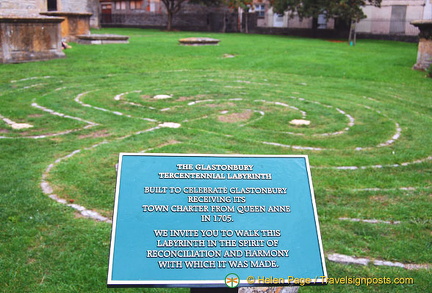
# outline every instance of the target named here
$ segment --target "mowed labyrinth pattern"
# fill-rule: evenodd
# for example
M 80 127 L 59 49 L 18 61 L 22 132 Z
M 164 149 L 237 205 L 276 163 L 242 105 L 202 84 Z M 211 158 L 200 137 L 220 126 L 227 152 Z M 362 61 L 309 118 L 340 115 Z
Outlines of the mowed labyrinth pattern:
M 432 139 L 427 130 L 432 128 L 432 118 L 421 111 L 421 105 L 403 100 L 409 94 L 401 88 L 389 89 L 370 83 L 359 84 L 357 89 L 349 92 L 339 87 L 337 80 L 303 79 L 297 76 L 238 72 L 188 71 L 186 80 L 182 71 L 149 73 L 139 76 L 117 75 L 85 77 L 79 82 L 56 76 L 32 77 L 20 80 L 11 80 L 2 94 L 6 102 L 0 113 L 0 138 L 8 140 L 29 140 L 50 139 L 65 143 L 71 142 L 78 147 L 67 153 L 53 153 L 51 162 L 41 175 L 41 189 L 48 196 L 79 211 L 81 215 L 101 221 L 110 222 L 115 180 L 115 168 L 118 152 L 240 153 L 245 154 L 309 154 L 314 176 L 325 190 L 341 189 L 373 195 L 377 191 L 389 191 L 404 194 L 418 190 L 430 190 L 430 180 L 413 180 L 422 169 L 430 170 L 432 157 L 431 146 Z M 336 218 L 342 222 L 348 220 L 365 223 L 403 223 L 406 217 L 396 214 L 390 209 L 358 219 L 355 213 L 342 208 Z M 28 106 L 24 112 L 14 112 L 14 103 Z M 161 76 L 169 78 L 170 82 L 159 83 Z

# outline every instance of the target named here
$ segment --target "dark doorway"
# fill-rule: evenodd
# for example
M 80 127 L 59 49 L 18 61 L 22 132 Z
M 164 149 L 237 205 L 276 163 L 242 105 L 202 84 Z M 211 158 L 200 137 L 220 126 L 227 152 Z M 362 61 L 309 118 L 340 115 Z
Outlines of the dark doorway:
M 112 4 L 104 3 L 101 4 L 102 16 L 102 23 L 105 24 L 111 24 L 112 22 Z
M 49 0 L 47 1 L 48 11 L 57 11 L 57 0 Z

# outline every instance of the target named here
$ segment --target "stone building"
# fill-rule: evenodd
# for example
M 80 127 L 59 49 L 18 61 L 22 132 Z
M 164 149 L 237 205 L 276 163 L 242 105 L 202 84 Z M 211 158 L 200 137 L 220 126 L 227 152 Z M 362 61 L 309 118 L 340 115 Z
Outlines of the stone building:
M 100 28 L 100 9 L 99 0 L 39 0 L 40 4 L 40 12 L 53 11 L 68 13 L 91 13 L 90 22 L 90 26 L 94 28 Z
M 414 19 L 432 19 L 431 0 L 382 0 L 381 8 L 368 5 L 363 9 L 367 17 L 357 25 L 357 32 L 364 35 L 389 36 L 417 36 L 419 31 L 416 27 L 409 23 Z M 164 8 L 161 0 L 100 0 L 105 24 L 109 23 L 116 26 L 161 27 L 165 24 Z M 309 29 L 322 30 L 336 30 L 343 24 L 332 19 L 327 19 L 324 14 L 315 19 L 309 18 L 301 19 L 292 16 L 287 12 L 283 14 L 274 13 L 269 0 L 255 0 L 249 11 L 255 17 L 249 17 L 256 22 L 251 26 L 256 26 L 259 32 L 263 32 L 266 28 L 270 31 L 289 29 L 296 29 L 305 30 Z M 209 23 L 213 24 L 215 11 L 199 5 L 186 5 L 177 17 L 176 28 L 187 28 L 191 30 L 209 30 Z M 239 11 L 240 19 L 245 23 L 245 17 L 241 18 L 243 11 Z M 220 27 L 211 24 L 210 27 Z
M 102 22 L 104 26 L 123 27 L 121 26 L 132 27 L 164 28 L 167 24 L 167 15 L 165 7 L 161 0 L 100 0 L 102 13 Z M 173 22 L 173 26 L 177 29 L 200 31 L 214 31 L 225 32 L 234 31 L 230 28 L 236 27 L 236 21 L 230 14 L 228 7 L 208 7 L 204 5 L 188 3 L 187 1 L 182 4 L 182 8 L 178 13 L 174 15 Z
M 40 12 L 54 11 L 74 13 L 91 13 L 92 15 L 90 22 L 92 27 L 99 27 L 100 23 L 99 19 L 100 15 L 100 9 L 99 0 L 18 0 L 20 1 L 12 0 L 0 0 L 0 16 L 14 15 L 38 17 Z
M 357 26 L 357 32 L 360 33 L 374 35 L 384 35 L 417 36 L 419 32 L 417 28 L 410 24 L 411 21 L 421 19 L 432 19 L 432 0 L 382 0 L 381 7 L 379 8 L 368 4 L 363 10 L 367 17 L 361 21 Z M 307 28 L 312 28 L 315 24 L 318 28 L 327 29 L 332 29 L 334 26 L 334 20 L 331 19 L 327 20 L 323 14 L 315 20 L 311 19 L 305 19 L 301 20 L 296 17 L 291 17 L 286 13 L 282 15 L 274 13 L 268 1 L 264 0 L 261 2 L 254 2 L 255 11 L 259 11 L 260 17 L 258 20 L 258 26 L 265 27 Z
M 43 0 L 26 0 L 22 1 L 8 0 L 2 0 L 0 3 L 0 15 L 3 16 L 19 15 L 38 16 L 39 12 L 44 8 Z
M 57 11 L 65 12 L 84 13 L 91 13 L 90 22 L 90 26 L 94 28 L 100 28 L 100 13 L 101 8 L 98 0 L 42 0 L 46 1 L 48 10 L 56 10 L 54 9 L 50 9 L 49 3 L 53 3 L 51 5 L 57 8 Z
M 62 40 L 72 40 L 77 34 L 90 34 L 90 24 L 95 27 L 99 27 L 100 6 L 98 0 L 0 0 L 0 63 L 11 63 L 46 60 L 56 58 L 60 58 L 65 56 L 62 50 Z
M 24 0 L 20 1 L 2 0 L 0 3 L 0 63 L 13 63 L 46 60 L 57 58 L 61 58 L 65 56 L 62 51 L 60 23 L 65 19 L 58 17 L 50 17 L 42 16 L 38 13 L 45 8 L 43 4 L 47 4 L 40 0 Z
M 380 8 L 374 7 L 369 5 L 364 8 L 364 11 L 367 16 L 367 18 L 361 21 L 357 26 L 357 32 L 362 33 L 366 33 L 374 35 L 400 35 L 417 36 L 419 32 L 418 28 L 410 24 L 411 21 L 425 19 L 431 19 L 431 0 L 383 0 Z

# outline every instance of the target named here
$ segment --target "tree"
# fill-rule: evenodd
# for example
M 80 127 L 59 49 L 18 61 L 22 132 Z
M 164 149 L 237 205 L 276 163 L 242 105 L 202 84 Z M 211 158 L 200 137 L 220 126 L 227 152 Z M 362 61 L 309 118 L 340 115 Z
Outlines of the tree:
M 182 9 L 182 5 L 186 2 L 196 4 L 201 4 L 209 6 L 216 6 L 221 4 L 223 0 L 161 0 L 165 7 L 167 12 L 167 30 L 172 30 L 173 17 L 176 14 Z
M 246 19 L 245 20 L 245 32 L 248 33 L 248 21 L 247 17 L 249 10 L 253 4 L 253 0 L 225 0 L 224 2 L 230 9 L 237 10 L 238 14 L 238 18 L 237 23 L 239 32 L 240 31 L 242 31 L 241 25 L 242 19 L 242 17 L 240 11 L 242 11 L 246 12 L 245 15 Z
M 300 18 L 307 17 L 317 17 L 321 14 L 325 14 L 329 18 L 337 18 L 349 21 L 353 19 L 362 19 L 366 17 L 361 8 L 369 4 L 379 7 L 381 3 L 381 0 L 272 0 L 273 10 L 278 13 L 283 13 L 284 11 L 288 11 L 292 13 L 296 13 Z
M 182 6 L 182 4 L 187 0 L 162 0 L 163 5 L 164 4 L 167 11 L 167 29 L 168 31 L 172 30 L 172 24 L 173 16 L 181 10 Z
M 317 17 L 322 14 L 326 15 L 326 19 L 333 18 L 337 18 L 354 24 L 366 17 L 362 9 L 365 5 L 370 4 L 379 7 L 381 3 L 381 0 L 272 0 L 273 10 L 278 13 L 283 13 L 284 11 L 288 11 L 292 14 L 296 13 L 300 18 L 309 17 Z

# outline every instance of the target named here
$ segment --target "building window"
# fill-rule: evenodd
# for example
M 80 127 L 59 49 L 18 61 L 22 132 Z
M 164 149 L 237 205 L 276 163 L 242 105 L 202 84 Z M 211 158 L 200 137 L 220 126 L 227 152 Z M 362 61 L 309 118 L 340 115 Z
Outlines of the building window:
M 130 1 L 130 8 L 131 10 L 142 9 L 143 1 L 141 0 L 137 1 Z
M 119 1 L 115 2 L 115 9 L 118 10 L 126 10 L 126 1 Z
M 47 3 L 47 10 L 50 11 L 57 11 L 57 0 L 48 0 Z
M 317 24 L 317 28 L 320 29 L 327 29 L 327 18 L 325 14 L 320 14 L 319 16 L 318 14 Z
M 146 10 L 150 12 L 156 12 L 157 8 L 157 3 L 153 1 L 149 1 L 147 5 L 147 9 Z
M 261 18 L 265 17 L 265 4 L 255 4 L 255 11 L 258 15 L 258 17 L 263 17 Z

